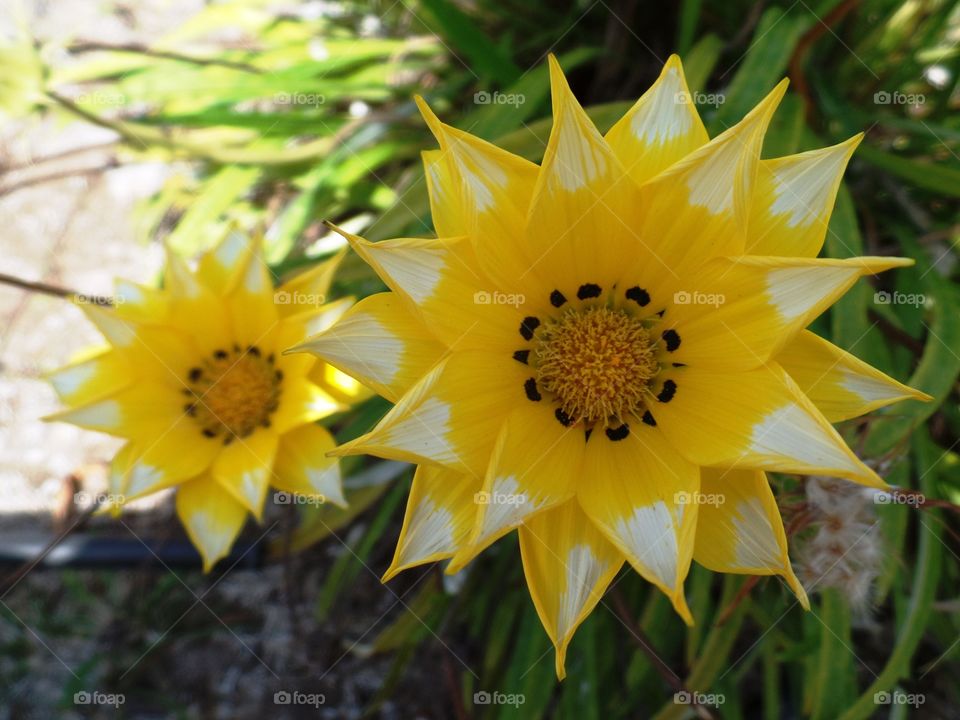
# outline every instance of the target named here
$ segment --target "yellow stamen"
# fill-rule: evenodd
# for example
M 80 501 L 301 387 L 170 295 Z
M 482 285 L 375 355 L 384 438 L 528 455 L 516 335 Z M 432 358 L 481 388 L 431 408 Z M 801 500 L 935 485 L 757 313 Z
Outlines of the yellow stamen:
M 538 387 L 553 394 L 561 408 L 572 421 L 597 422 L 621 422 L 631 413 L 641 407 L 650 382 L 660 370 L 651 336 L 641 322 L 623 311 L 599 307 L 580 311 L 571 310 L 545 325 L 536 350 Z
M 200 366 L 191 370 L 188 378 L 192 400 L 184 408 L 196 421 L 202 433 L 208 437 L 217 437 L 224 433 L 224 442 L 229 443 L 235 437 L 243 438 L 250 435 L 258 426 L 269 426 L 269 416 L 278 407 L 282 375 L 274 366 L 274 356 L 264 358 L 256 347 L 241 353 L 238 349 L 233 353 L 217 351 Z

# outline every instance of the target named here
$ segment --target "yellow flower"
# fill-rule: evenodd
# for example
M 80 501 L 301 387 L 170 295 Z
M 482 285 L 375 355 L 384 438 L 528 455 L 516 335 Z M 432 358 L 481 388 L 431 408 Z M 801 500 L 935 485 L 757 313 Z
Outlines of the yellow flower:
M 80 305 L 108 341 L 109 346 L 50 375 L 51 382 L 68 409 L 48 418 L 120 436 L 128 441 L 112 461 L 109 502 L 115 509 L 126 502 L 175 485 L 177 512 L 208 571 L 231 547 L 249 512 L 260 520 L 270 485 L 303 500 L 344 504 L 338 461 L 326 455 L 335 445 L 332 435 L 314 422 L 337 411 L 360 392 L 356 383 L 340 383 L 338 370 L 307 356 L 284 356 L 281 351 L 329 327 L 351 305 L 351 300 L 324 302 L 339 256 L 293 278 L 275 290 L 257 243 L 233 233 L 200 260 L 195 274 L 175 253 L 169 251 L 162 291 L 118 280 L 114 307 Z
M 592 610 L 624 561 L 669 596 L 684 621 L 692 622 L 682 589 L 692 558 L 718 572 L 782 575 L 804 605 L 807 599 L 789 564 L 785 532 L 764 471 L 829 474 L 882 489 L 886 484 L 854 455 L 831 424 L 906 397 L 925 397 L 803 329 L 862 276 L 912 263 L 902 258 L 816 259 L 845 164 L 859 138 L 820 151 L 760 161 L 764 132 L 786 85 L 780 85 L 737 125 L 710 140 L 690 98 L 679 60 L 671 56 L 654 87 L 603 137 L 574 98 L 555 60 L 550 60 L 554 123 L 541 167 L 440 122 L 421 101 L 421 109 L 441 148 L 423 154 L 437 239 L 400 239 L 374 243 L 343 233 L 392 290 L 360 301 L 335 326 L 303 346 L 397 403 L 371 432 L 337 449 L 339 454 L 367 453 L 419 463 L 395 557 L 386 577 L 417 564 L 448 558 L 453 573 L 493 542 L 517 527 L 524 570 L 539 615 L 557 650 L 557 673 L 563 678 L 565 650 L 576 628 Z

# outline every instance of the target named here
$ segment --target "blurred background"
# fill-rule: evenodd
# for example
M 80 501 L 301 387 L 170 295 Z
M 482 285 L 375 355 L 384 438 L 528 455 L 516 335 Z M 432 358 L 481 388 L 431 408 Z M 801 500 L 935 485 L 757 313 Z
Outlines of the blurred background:
M 402 465 L 352 457 L 345 466 L 350 508 L 271 506 L 262 526 L 249 525 L 231 557 L 206 577 L 189 555 L 161 564 L 146 548 L 184 540 L 167 494 L 137 502 L 121 520 L 89 516 L 116 440 L 38 418 L 59 408 L 42 376 L 99 338 L 77 308 L 58 298 L 0 285 L 0 720 L 19 718 L 685 718 L 960 718 L 960 521 L 960 409 L 960 301 L 955 280 L 960 218 L 960 6 L 940 0 L 828 0 L 643 2 L 479 0 L 385 0 L 380 2 L 233 0 L 10 0 L 0 10 L 0 273 L 93 295 L 110 295 L 114 276 L 157 282 L 164 241 L 190 258 L 234 229 L 265 233 L 268 259 L 278 275 L 304 267 L 341 247 L 320 223 L 326 218 L 375 240 L 432 233 L 419 152 L 435 146 L 411 99 L 422 93 L 445 121 L 538 162 L 550 131 L 546 53 L 554 52 L 599 128 L 605 131 L 653 81 L 670 52 L 681 54 L 692 94 L 712 136 L 735 123 L 785 75 L 792 81 L 763 149 L 766 158 L 831 144 L 866 130 L 840 192 L 824 255 L 899 254 L 917 258 L 916 266 L 858 286 L 815 325 L 817 331 L 888 373 L 935 396 L 935 402 L 868 416 L 840 426 L 852 446 L 893 483 L 917 491 L 910 502 L 877 505 L 845 483 L 818 478 L 774 478 L 796 567 L 813 600 L 805 614 L 779 581 L 715 575 L 694 566 L 686 588 L 697 626 L 687 629 L 661 594 L 626 570 L 572 642 L 564 683 L 555 680 L 552 650 L 526 592 L 514 537 L 505 538 L 456 577 L 427 565 L 381 585 L 400 526 L 411 470 Z M 369 269 L 350 254 L 336 280 L 335 294 L 361 297 L 382 288 Z M 332 419 L 338 438 L 348 440 L 369 428 L 388 407 L 375 399 Z M 68 537 L 36 569 L 24 564 L 60 533 Z M 102 566 L 77 567 L 78 537 Z

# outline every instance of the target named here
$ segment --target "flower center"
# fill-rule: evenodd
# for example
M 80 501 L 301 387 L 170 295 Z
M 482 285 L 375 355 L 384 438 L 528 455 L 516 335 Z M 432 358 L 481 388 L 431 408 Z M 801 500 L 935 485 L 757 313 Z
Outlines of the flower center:
M 655 342 L 641 322 L 623 311 L 604 307 L 594 307 L 583 310 L 569 310 L 546 324 L 539 335 L 540 340 L 536 348 L 537 386 L 552 393 L 570 422 L 617 424 L 624 422 L 631 412 L 642 406 L 651 381 L 660 369 L 655 353 Z
M 257 427 L 269 427 L 271 413 L 277 409 L 281 390 L 282 372 L 276 368 L 274 355 L 264 357 L 257 346 L 250 346 L 244 351 L 235 345 L 233 351 L 217 350 L 200 365 L 191 369 L 188 374 L 188 388 L 182 391 L 192 399 L 184 407 L 185 412 L 195 419 L 203 435 L 210 438 L 222 436 L 224 444 L 229 444 L 236 437 L 244 438 L 252 434 Z

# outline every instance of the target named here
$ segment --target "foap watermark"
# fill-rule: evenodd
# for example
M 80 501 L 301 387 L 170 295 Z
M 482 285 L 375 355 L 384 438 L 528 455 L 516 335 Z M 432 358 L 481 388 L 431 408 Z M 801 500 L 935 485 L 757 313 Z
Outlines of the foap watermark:
M 273 701 L 275 705 L 291 705 L 310 706 L 318 708 L 325 703 L 325 695 L 321 693 L 306 693 L 298 691 L 290 691 L 282 690 L 274 693 Z
M 725 503 L 725 495 L 720 493 L 709 493 L 680 491 L 674 494 L 674 502 L 678 505 L 704 505 L 717 507 Z
M 725 295 L 721 293 L 706 293 L 698 291 L 691 291 L 682 290 L 674 293 L 673 302 L 678 305 L 709 305 L 714 307 L 718 307 L 724 304 L 726 300 Z
M 725 95 L 721 93 L 685 92 L 677 92 L 674 97 L 675 104 L 685 105 L 692 104 L 700 106 L 705 106 L 718 107 L 725 102 Z
M 320 306 L 324 304 L 326 300 L 326 296 L 322 294 L 308 293 L 297 291 L 278 290 L 274 294 L 274 304 L 279 305 L 309 305 Z
M 479 305 L 509 305 L 517 307 L 525 303 L 525 295 L 518 293 L 506 293 L 498 291 L 491 292 L 484 290 L 478 290 L 473 295 L 473 303 Z
M 510 105 L 516 108 L 525 103 L 525 95 L 518 93 L 502 93 L 498 91 L 489 92 L 482 90 L 475 93 L 473 97 L 474 103 L 478 105 Z
M 106 693 L 98 691 L 79 691 L 74 694 L 73 699 L 74 705 L 87 705 L 110 706 L 117 708 L 125 703 L 125 695 L 121 693 Z
M 894 690 L 893 692 L 881 691 L 874 694 L 873 700 L 876 705 L 909 705 L 918 708 L 925 703 L 925 695 L 921 693 L 908 693 L 898 690 Z
M 276 93 L 273 97 L 273 102 L 278 105 L 314 106 L 318 106 L 325 103 L 325 95 L 318 93 L 296 92 L 290 93 L 286 92 Z
M 525 695 L 521 693 L 504 693 L 497 691 L 490 692 L 486 691 L 476 691 L 473 696 L 474 705 L 508 705 L 516 708 L 525 703 Z
M 879 91 L 874 94 L 874 103 L 878 105 L 902 105 L 919 106 L 925 103 L 925 95 L 918 93 L 905 93 L 898 91 L 888 92 L 890 91 Z
M 888 492 L 878 491 L 873 494 L 873 503 L 879 505 L 903 505 L 915 507 L 925 504 L 926 500 L 925 495 L 919 492 L 898 492 L 900 491 Z
M 673 700 L 676 705 L 697 705 L 715 707 L 719 707 L 725 703 L 725 695 L 721 693 L 704 693 L 697 691 L 689 691 L 683 690 L 675 693 Z
M 121 494 L 107 493 L 93 493 L 81 490 L 74 494 L 74 504 L 82 506 L 106 504 L 104 505 L 125 504 L 125 495 Z
M 491 492 L 481 491 L 474 494 L 474 502 L 478 505 L 522 505 L 527 502 L 527 498 L 525 494 L 515 494 L 499 492 Z
M 921 293 L 905 293 L 896 291 L 877 291 L 874 295 L 874 303 L 880 305 L 909 305 L 914 307 L 918 307 L 926 305 L 927 299 L 925 295 Z
M 92 305 L 106 306 L 111 305 L 117 306 L 125 304 L 128 300 L 123 295 L 114 297 L 108 296 L 89 295 L 81 293 L 75 293 L 72 297 L 74 303 L 81 305 L 91 304 Z
M 318 506 L 326 503 L 325 496 L 318 494 L 308 494 L 283 491 L 274 492 L 273 499 L 274 503 L 278 505 L 314 505 Z
M 126 104 L 127 100 L 126 95 L 117 91 L 93 90 L 95 91 L 81 93 L 76 97 L 76 101 L 80 104 L 91 104 L 103 107 L 118 107 Z

